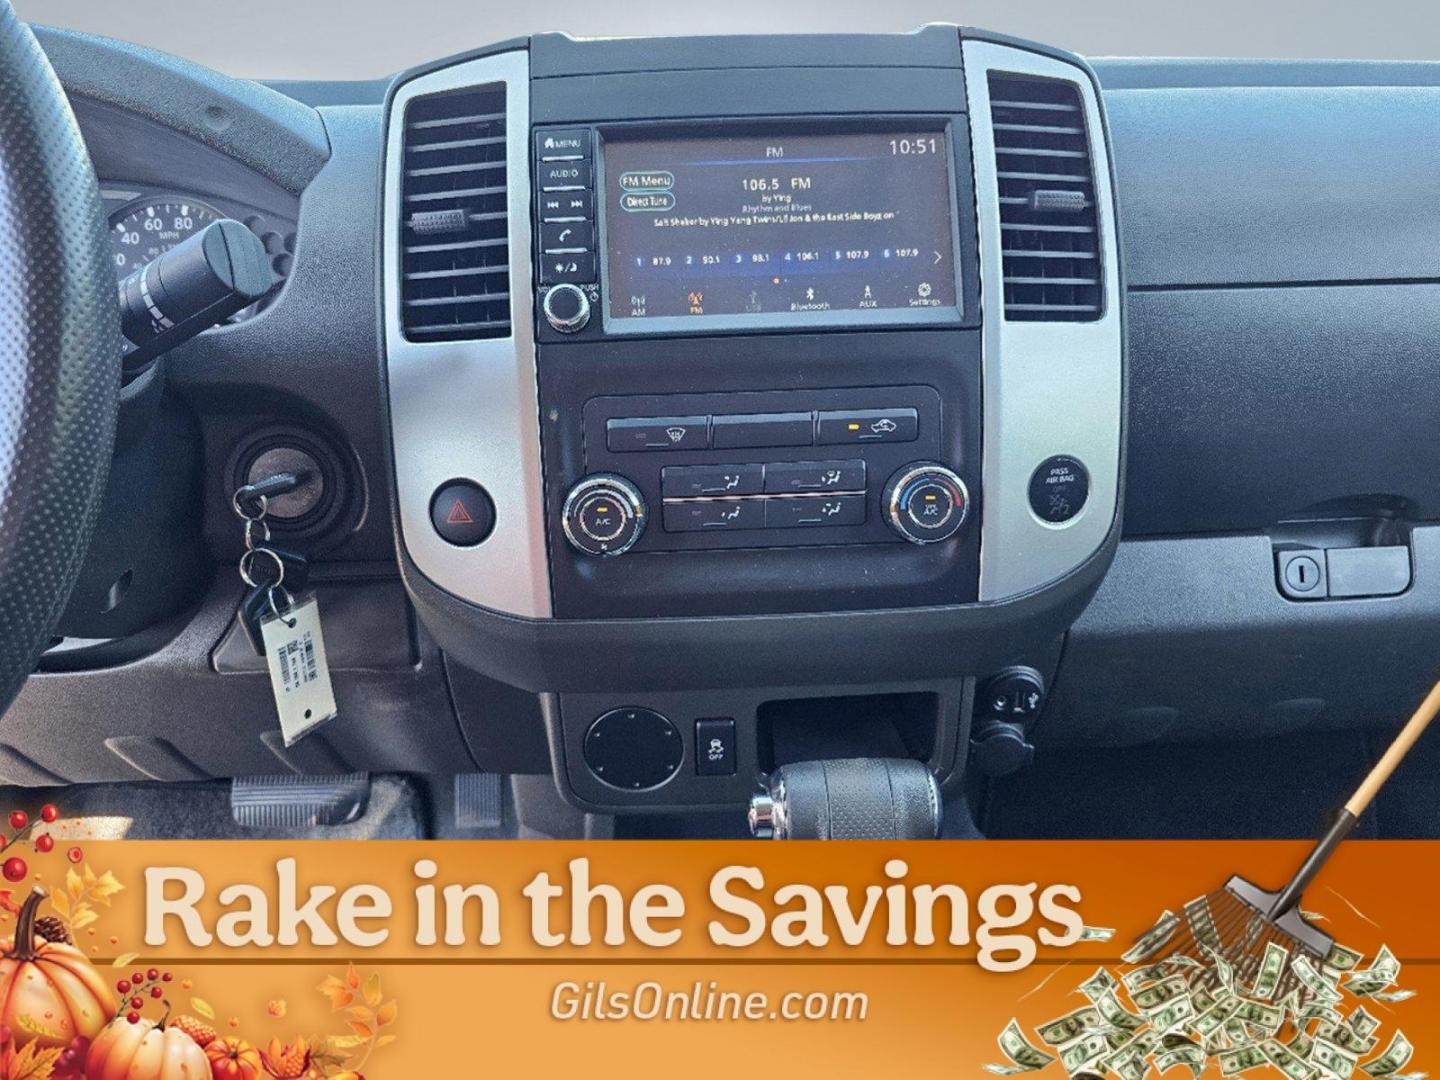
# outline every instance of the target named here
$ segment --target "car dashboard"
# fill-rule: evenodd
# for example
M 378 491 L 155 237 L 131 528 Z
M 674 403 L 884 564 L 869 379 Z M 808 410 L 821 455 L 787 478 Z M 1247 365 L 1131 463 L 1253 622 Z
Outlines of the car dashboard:
M 265 300 L 177 350 L 145 385 L 128 386 L 111 499 L 57 644 L 0 726 L 0 775 L 17 784 L 373 770 L 531 775 L 583 815 L 694 814 L 743 810 L 759 774 L 811 757 L 896 756 L 924 760 L 946 791 L 1021 767 L 1039 747 L 1111 747 L 1371 724 L 1427 680 L 1413 628 L 1440 611 L 1434 472 L 1425 358 L 1435 325 L 1435 139 L 1419 135 L 1440 91 L 1433 69 L 1084 60 L 1058 48 L 936 24 L 908 34 L 590 40 L 548 33 L 482 48 L 369 84 L 250 84 L 118 42 L 41 29 L 100 174 L 120 272 L 221 216 L 241 221 L 262 241 L 276 284 Z M 236 487 L 299 461 L 315 483 L 274 521 L 276 541 L 302 553 L 325 612 L 340 718 L 291 747 L 274 732 L 264 667 L 234 625 L 242 534 L 229 502 Z M 1362 693 L 1338 668 L 1358 648 L 1378 675 Z

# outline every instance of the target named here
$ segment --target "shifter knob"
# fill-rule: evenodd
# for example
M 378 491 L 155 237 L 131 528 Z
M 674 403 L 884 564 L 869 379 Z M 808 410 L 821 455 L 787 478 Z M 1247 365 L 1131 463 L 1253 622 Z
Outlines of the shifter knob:
M 834 839 L 873 840 L 937 839 L 942 821 L 942 800 L 936 780 L 926 765 L 912 760 L 877 758 L 797 762 L 780 767 L 771 774 L 751 802 L 749 817 L 752 834 L 763 839 Z

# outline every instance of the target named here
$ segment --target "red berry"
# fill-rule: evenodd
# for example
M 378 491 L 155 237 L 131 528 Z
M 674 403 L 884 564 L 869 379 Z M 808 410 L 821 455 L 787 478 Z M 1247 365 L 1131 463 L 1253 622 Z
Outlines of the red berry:
M 153 967 L 147 970 L 146 977 L 148 981 L 155 981 L 160 977 L 160 973 L 158 969 Z
M 24 829 L 29 823 L 29 816 L 23 811 L 16 811 L 10 813 L 9 822 L 12 828 L 18 831 Z
M 121 979 L 116 985 L 118 993 L 122 995 L 128 994 L 131 989 L 131 985 L 129 981 L 125 979 Z
M 59 1057 L 60 1064 L 67 1067 L 74 1065 L 78 1057 L 77 1052 L 73 1049 L 67 1049 Z
M 76 864 L 80 863 L 84 857 L 82 849 L 77 846 L 69 849 L 67 853 L 67 857 L 70 862 Z
M 40 810 L 40 815 L 43 821 L 47 823 L 53 823 L 58 819 L 59 813 L 58 808 L 53 804 L 47 804 Z
M 128 1013 L 126 1017 L 127 1021 L 131 1024 L 138 1024 L 141 1018 L 139 1013 L 133 1011 Z
M 145 982 L 143 972 L 137 972 L 131 976 L 131 983 L 138 988 Z
M 167 983 L 173 981 L 173 973 L 169 972 L 165 972 L 162 977 L 162 981 Z
M 42 853 L 49 853 L 54 849 L 55 843 L 54 838 L 47 834 L 39 836 L 35 839 L 35 847 L 38 852 Z
M 136 996 L 131 999 L 130 1002 L 132 1009 L 139 1009 L 143 1008 L 145 1003 L 143 997 Z
M 158 986 L 151 989 L 151 997 L 158 1000 L 163 997 L 164 991 L 162 987 Z
M 28 866 L 24 859 L 17 857 L 11 857 L 5 861 L 0 871 L 7 880 L 13 883 L 17 883 L 23 880 L 28 874 Z

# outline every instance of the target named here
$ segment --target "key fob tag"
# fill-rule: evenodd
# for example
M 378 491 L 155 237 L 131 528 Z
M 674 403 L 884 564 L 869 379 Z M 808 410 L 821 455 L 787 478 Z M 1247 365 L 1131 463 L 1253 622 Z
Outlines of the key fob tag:
M 261 632 L 262 619 L 273 612 L 269 586 L 274 582 L 274 566 L 267 560 L 257 560 L 254 567 L 258 583 L 245 594 L 237 614 L 240 625 L 257 657 L 266 653 Z M 305 588 L 308 577 L 309 564 L 302 555 L 285 549 L 270 548 L 279 559 L 284 567 L 283 583 L 288 592 L 299 592 Z
M 320 620 L 318 602 L 312 594 L 299 598 L 281 614 L 270 613 L 260 619 L 259 626 L 285 746 L 290 747 L 337 714 Z

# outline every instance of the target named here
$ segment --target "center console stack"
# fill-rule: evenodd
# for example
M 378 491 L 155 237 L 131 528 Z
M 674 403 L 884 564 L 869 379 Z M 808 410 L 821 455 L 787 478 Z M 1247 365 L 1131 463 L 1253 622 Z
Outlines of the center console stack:
M 389 95 L 382 280 L 399 545 L 408 588 L 425 625 L 461 663 L 544 696 L 557 782 L 568 799 L 594 810 L 733 808 L 747 803 L 757 774 L 799 760 L 877 756 L 923 760 L 944 783 L 962 771 L 977 680 L 1047 649 L 1094 593 L 1118 542 L 1123 413 L 1123 308 L 1111 170 L 1100 100 L 1092 73 L 1072 55 L 942 25 L 905 35 L 581 40 L 551 33 L 405 74 Z

